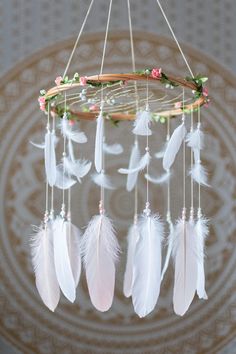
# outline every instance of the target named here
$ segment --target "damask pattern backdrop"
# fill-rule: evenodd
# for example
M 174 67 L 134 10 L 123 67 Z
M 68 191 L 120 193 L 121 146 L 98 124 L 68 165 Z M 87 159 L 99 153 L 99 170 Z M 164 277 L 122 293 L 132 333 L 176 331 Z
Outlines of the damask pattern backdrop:
M 122 255 L 117 276 L 116 295 L 112 310 L 105 314 L 98 313 L 91 306 L 83 276 L 75 305 L 71 305 L 63 298 L 55 314 L 50 313 L 42 304 L 35 288 L 28 243 L 31 224 L 37 224 L 42 216 L 44 203 L 43 184 L 44 179 L 42 154 L 28 144 L 29 138 L 40 142 L 43 125 L 43 117 L 36 106 L 39 89 L 49 87 L 57 75 L 61 74 L 66 64 L 75 37 L 90 1 L 60 0 L 50 2 L 43 0 L 0 0 L 0 71 L 1 75 L 0 94 L 0 136 L 1 140 L 0 161 L 0 213 L 1 217 L 0 258 L 0 353 L 32 353 L 145 354 L 153 353 L 202 354 L 236 354 L 236 325 L 235 270 L 236 266 L 235 241 L 235 147 L 235 111 L 236 107 L 235 74 L 236 63 L 235 26 L 236 4 L 234 0 L 219 1 L 215 0 L 204 1 L 170 0 L 162 2 L 190 61 L 193 71 L 203 73 L 210 77 L 209 87 L 213 103 L 203 112 L 203 121 L 208 134 L 207 143 L 203 159 L 208 168 L 212 187 L 203 193 L 203 208 L 211 218 L 211 232 L 207 244 L 207 285 L 209 300 L 204 302 L 195 301 L 185 318 L 177 318 L 173 313 L 171 302 L 173 278 L 173 271 L 169 269 L 161 294 L 158 310 L 142 321 L 134 315 L 131 303 L 122 296 L 122 277 L 124 269 L 125 254 Z M 135 31 L 135 50 L 138 68 L 158 65 L 173 73 L 173 68 L 181 75 L 186 75 L 187 71 L 175 45 L 169 38 L 169 32 L 159 11 L 155 0 L 131 0 L 132 15 Z M 129 137 L 127 126 L 121 125 L 118 129 L 108 128 L 108 139 L 121 141 L 125 149 L 125 154 L 114 161 L 108 159 L 108 171 L 116 177 L 118 189 L 108 194 L 107 203 L 110 215 L 116 222 L 122 247 L 125 251 L 126 231 L 132 217 L 131 206 L 132 197 L 125 192 L 122 177 L 115 176 L 117 168 L 126 163 L 129 146 Z M 96 0 L 85 33 L 70 72 L 93 73 L 98 72 L 104 33 L 97 34 L 105 28 L 108 0 Z M 119 31 L 127 28 L 126 0 L 115 1 L 112 13 L 112 28 L 104 70 L 124 71 L 130 68 L 130 47 L 128 33 Z M 87 178 L 85 183 L 74 191 L 73 213 L 78 225 L 85 225 L 96 210 L 98 190 Z M 153 189 L 151 203 L 164 214 L 165 192 L 161 189 Z M 175 200 L 173 214 L 177 218 L 181 191 L 172 190 Z M 94 137 L 94 125 L 82 124 L 89 137 Z M 158 141 L 164 140 L 164 127 L 158 127 L 155 133 Z M 89 142 L 82 152 L 88 157 L 92 157 L 93 146 Z M 144 179 L 140 180 L 140 206 L 145 197 Z M 144 30 L 154 34 L 145 34 Z M 181 173 L 177 169 L 176 176 Z

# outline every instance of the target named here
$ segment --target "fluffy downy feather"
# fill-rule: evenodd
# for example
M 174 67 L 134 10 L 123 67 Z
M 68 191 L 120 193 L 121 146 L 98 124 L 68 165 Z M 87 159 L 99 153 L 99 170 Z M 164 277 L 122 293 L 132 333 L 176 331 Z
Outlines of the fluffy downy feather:
M 115 263 L 118 257 L 119 247 L 114 231 L 113 225 L 108 217 L 104 215 L 96 215 L 91 220 L 82 238 L 82 246 L 83 258 L 85 266 L 86 277 L 87 281 L 90 298 L 92 303 L 96 309 L 103 312 L 109 310 L 113 301 L 115 281 Z
M 145 174 L 145 178 L 150 182 L 156 184 L 162 184 L 168 182 L 168 179 L 169 181 L 171 175 L 170 171 L 167 171 L 167 172 L 158 177 L 152 177 L 148 174 Z
M 207 173 L 206 169 L 202 166 L 200 160 L 197 161 L 199 162 L 194 163 L 193 167 L 191 168 L 189 173 L 193 179 L 193 180 L 199 184 L 204 185 L 209 187 L 209 185 L 207 182 Z
M 149 216 L 143 215 L 138 223 L 139 233 L 139 239 L 136 246 L 134 261 L 133 286 L 132 291 L 132 300 L 135 312 L 137 313 L 139 317 L 144 317 L 153 311 L 158 299 L 160 290 L 161 274 L 161 246 L 163 235 L 163 226 L 158 217 L 156 216 Z
M 168 243 L 166 256 L 164 264 L 161 275 L 161 281 L 162 281 L 166 272 L 168 268 L 169 263 L 172 251 L 174 238 L 175 238 L 175 229 L 172 223 L 169 223 L 169 230 Z
M 119 155 L 123 152 L 123 148 L 121 144 L 117 144 L 109 145 L 105 142 L 103 144 L 103 149 L 106 154 L 115 155 Z
M 128 243 L 127 258 L 125 271 L 124 278 L 123 288 L 123 292 L 126 297 L 130 297 L 132 295 L 133 277 L 133 267 L 135 251 L 137 242 L 139 238 L 139 231 L 137 226 L 138 225 L 134 223 L 129 229 L 127 239 Z
M 136 167 L 138 163 L 140 160 L 140 153 L 139 148 L 137 140 L 133 145 L 130 157 L 128 170 L 131 170 Z M 137 171 L 133 173 L 129 173 L 127 177 L 126 188 L 128 192 L 132 191 L 137 181 L 138 175 L 138 171 Z
M 68 174 L 69 175 L 75 176 L 80 183 L 81 183 L 81 178 L 83 178 L 89 171 L 91 167 L 91 163 L 90 161 L 79 159 L 81 160 L 75 160 L 73 161 L 67 157 L 65 157 L 63 158 L 65 169 L 65 170 Z
M 67 241 L 68 253 L 72 272 L 75 284 L 75 288 L 77 287 L 79 282 L 81 271 L 81 252 L 80 247 L 81 235 L 81 231 L 74 225 L 71 222 L 67 221 L 66 224 Z
M 102 172 L 100 173 L 96 173 L 92 174 L 91 179 L 92 177 L 93 182 L 97 185 L 106 189 L 108 189 L 112 190 L 116 189 L 115 185 L 112 182 L 110 177 Z
M 169 141 L 168 142 L 166 150 L 164 154 L 163 161 L 163 168 L 167 171 L 170 169 L 173 163 L 180 148 L 184 138 L 186 134 L 186 131 L 185 124 L 183 123 L 177 127 L 174 131 Z
M 35 229 L 36 233 L 32 235 L 31 244 L 32 261 L 35 274 L 36 282 L 36 286 L 42 300 L 47 307 L 52 311 L 54 311 L 58 304 L 60 296 L 60 291 L 59 286 L 56 275 L 54 262 L 53 255 L 53 236 L 52 232 L 51 223 L 49 222 L 46 227 L 46 230 L 42 227 Z
M 208 298 L 205 290 L 205 281 L 204 260 L 204 252 L 205 240 L 208 235 L 209 232 L 207 222 L 208 222 L 205 218 L 201 217 L 200 217 L 197 222 L 195 227 L 196 231 L 197 239 L 197 252 L 198 256 L 197 287 L 197 294 L 200 299 L 206 299 Z
M 62 291 L 65 296 L 69 301 L 74 302 L 76 296 L 75 289 L 75 282 L 73 274 L 70 260 L 70 256 L 68 248 L 68 223 L 62 218 L 59 215 L 54 222 L 53 231 L 54 256 L 54 260 L 57 279 L 60 287 Z
M 194 149 L 201 150 L 204 148 L 204 134 L 200 129 L 199 127 L 188 134 L 186 140 L 188 146 L 194 150 Z
M 99 173 L 102 169 L 103 144 L 104 126 L 104 119 L 101 111 L 96 121 L 97 125 L 96 129 L 95 146 L 94 159 L 96 171 Z
M 148 136 L 152 135 L 152 130 L 151 132 L 150 126 L 152 119 L 151 113 L 148 111 L 141 111 L 136 114 L 136 119 L 134 123 L 134 128 L 132 131 L 135 135 Z
M 73 179 L 69 177 L 64 173 L 63 172 L 63 168 L 62 164 L 61 164 L 57 166 L 56 175 L 56 181 L 55 186 L 60 189 L 64 189 L 65 190 L 71 188 L 75 183 L 76 185 L 76 180 Z
M 59 126 L 61 130 L 62 135 L 66 137 L 67 139 L 77 143 L 85 143 L 87 142 L 87 138 L 84 132 L 82 132 L 78 130 L 74 130 L 69 124 L 69 120 L 65 117 L 63 117 L 60 122 Z
M 138 164 L 131 169 L 127 169 L 121 168 L 118 170 L 119 173 L 124 174 L 132 174 L 138 172 L 142 170 L 149 164 L 151 157 L 149 153 L 149 151 L 147 151 L 139 161 Z
M 56 162 L 55 146 L 55 142 L 56 136 L 55 138 L 55 133 L 48 130 L 46 134 L 45 135 L 45 146 L 44 153 L 45 163 L 45 167 L 46 177 L 48 182 L 51 187 L 55 184 L 57 175 Z
M 197 255 L 197 237 L 194 229 L 194 225 L 181 219 L 177 222 L 174 243 L 173 248 L 174 262 L 175 268 L 173 301 L 174 311 L 177 315 L 183 316 L 188 309 L 193 299 L 196 290 L 197 276 L 197 266 L 198 262 Z

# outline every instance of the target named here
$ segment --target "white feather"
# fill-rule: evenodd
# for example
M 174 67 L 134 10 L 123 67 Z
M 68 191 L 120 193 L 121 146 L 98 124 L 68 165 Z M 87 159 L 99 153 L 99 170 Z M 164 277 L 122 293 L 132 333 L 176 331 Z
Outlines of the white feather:
M 69 177 L 64 173 L 63 172 L 63 168 L 62 164 L 61 164 L 57 166 L 56 177 L 56 181 L 55 186 L 60 189 L 64 189 L 65 190 L 71 188 L 75 183 L 76 185 L 76 180 L 73 179 Z
M 133 145 L 130 157 L 128 170 L 132 170 L 135 166 L 136 167 L 140 159 L 140 153 L 139 148 L 137 140 Z M 138 175 L 138 171 L 137 171 L 133 173 L 129 173 L 127 177 L 126 188 L 128 192 L 132 191 L 137 181 Z
M 127 169 L 121 168 L 118 170 L 119 173 L 124 174 L 130 174 L 141 171 L 142 170 L 147 166 L 150 162 L 151 157 L 148 151 L 147 151 L 139 161 L 137 165 L 131 169 Z
M 121 144 L 117 144 L 109 145 L 105 142 L 103 144 L 103 149 L 105 153 L 112 155 L 119 155 L 123 152 L 123 148 Z
M 107 216 L 103 215 L 97 215 L 92 218 L 84 234 L 82 241 L 82 249 L 88 287 L 90 298 L 92 303 L 96 309 L 103 312 L 109 310 L 113 301 L 115 281 L 115 263 L 118 257 L 119 247 L 114 231 L 113 225 Z
M 172 223 L 169 224 L 169 229 L 168 244 L 167 251 L 164 264 L 161 275 L 161 281 L 162 281 L 166 272 L 168 268 L 169 263 L 172 251 L 174 238 L 175 238 L 175 229 Z
M 163 159 L 163 168 L 167 171 L 169 170 L 174 162 L 174 161 L 183 141 L 186 134 L 186 129 L 184 123 L 183 123 L 177 127 L 174 131 L 169 141 L 168 142 L 166 150 Z
M 151 113 L 148 111 L 141 111 L 136 114 L 136 119 L 134 123 L 134 128 L 132 131 L 135 135 L 148 136 L 152 135 L 152 130 L 151 132 L 150 126 L 152 119 Z
M 193 149 L 195 149 L 200 150 L 204 148 L 204 135 L 200 128 L 197 128 L 188 134 L 186 138 L 187 145 Z
M 75 285 L 76 288 L 79 282 L 81 271 L 81 254 L 80 247 L 81 231 L 74 225 L 70 222 L 66 222 L 67 231 L 66 229 L 67 235 L 67 241 L 68 253 L 69 257 Z
M 60 291 L 58 282 L 56 276 L 55 267 L 53 257 L 53 236 L 51 227 L 51 223 L 48 223 L 46 229 L 38 228 L 36 233 L 32 236 L 31 245 L 32 261 L 34 269 L 36 281 L 36 286 L 42 300 L 47 307 L 52 311 L 54 311 L 58 304 L 60 296 Z
M 163 146 L 161 150 L 158 152 L 154 154 L 155 158 L 159 159 L 163 158 L 166 150 L 167 146 L 168 143 L 166 142 Z
M 205 286 L 205 281 L 204 260 L 204 252 L 205 240 L 208 235 L 209 232 L 207 223 L 208 221 L 204 218 L 200 217 L 198 220 L 195 227 L 196 228 L 197 242 L 198 263 L 197 282 L 197 293 L 199 298 L 202 299 L 206 299 L 208 298 L 206 293 Z
M 123 290 L 123 292 L 126 297 L 130 297 L 132 295 L 133 277 L 133 266 L 135 251 L 136 245 L 139 238 L 139 233 L 138 229 L 137 224 L 133 224 L 129 229 L 127 238 L 128 242 L 127 259 L 124 277 Z
M 174 311 L 177 315 L 183 316 L 188 309 L 193 299 L 196 290 L 197 278 L 197 266 L 198 262 L 197 257 L 197 240 L 196 233 L 194 229 L 194 225 L 185 221 L 181 219 L 178 222 L 176 226 L 175 238 L 173 247 L 174 261 L 175 266 L 174 287 L 173 301 Z
M 55 133 L 53 132 L 48 131 L 45 135 L 45 146 L 44 153 L 45 163 L 45 167 L 46 177 L 48 182 L 51 187 L 55 184 L 56 180 L 57 171 L 56 167 L 56 163 L 55 144 Z
M 81 178 L 83 178 L 89 171 L 91 167 L 91 162 L 86 160 L 77 160 L 71 161 L 68 157 L 64 157 L 63 159 L 66 172 L 70 175 L 74 176 L 79 180 L 77 181 L 81 182 Z
M 160 290 L 161 274 L 161 246 L 163 235 L 163 226 L 158 217 L 154 216 L 142 216 L 138 224 L 139 230 L 139 239 L 136 246 L 134 261 L 133 286 L 132 291 L 132 299 L 135 312 L 137 313 L 139 317 L 144 317 L 150 313 L 154 308 L 158 299 Z
M 207 182 L 207 173 L 206 169 L 202 166 L 200 161 L 198 161 L 198 162 L 194 164 L 192 168 L 191 168 L 189 173 L 193 179 L 193 180 L 199 184 L 204 185 L 209 187 L 209 184 Z
M 67 139 L 77 143 L 85 143 L 87 142 L 87 138 L 84 132 L 78 130 L 74 130 L 69 124 L 69 120 L 65 117 L 63 117 L 60 122 L 59 126 L 61 130 L 62 135 L 66 137 Z
M 41 149 L 45 149 L 45 142 L 43 143 L 35 143 L 32 141 L 30 141 L 30 144 L 37 148 Z
M 162 184 L 168 182 L 168 179 L 169 181 L 171 175 L 170 171 L 168 171 L 162 175 L 158 177 L 151 177 L 150 175 L 146 174 L 145 173 L 145 178 L 152 183 L 157 184 Z
M 69 301 L 74 302 L 76 296 L 75 289 L 75 282 L 72 270 L 71 265 L 68 248 L 68 222 L 64 221 L 59 215 L 54 222 L 53 233 L 54 254 L 54 258 L 56 274 L 59 285 L 62 291 L 65 296 Z
M 97 172 L 101 172 L 102 168 L 103 150 L 103 144 L 104 126 L 104 119 L 101 111 L 96 121 L 97 125 L 96 129 L 95 146 L 95 150 L 94 157 L 95 167 Z
M 70 138 L 68 141 L 67 147 L 68 145 L 68 153 L 69 157 L 72 162 L 75 162 L 74 150 L 72 141 L 71 140 Z
M 96 173 L 92 174 L 91 179 L 92 177 L 93 182 L 97 185 L 106 189 L 108 189 L 112 190 L 116 189 L 116 187 L 112 182 L 110 177 L 102 172 L 98 173 Z

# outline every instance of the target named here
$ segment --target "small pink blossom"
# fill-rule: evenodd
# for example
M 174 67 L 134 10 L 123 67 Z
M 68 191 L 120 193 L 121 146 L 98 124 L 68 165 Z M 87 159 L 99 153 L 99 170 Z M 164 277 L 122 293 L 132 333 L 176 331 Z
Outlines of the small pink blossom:
M 176 102 L 174 106 L 175 106 L 176 110 L 177 109 L 182 107 L 182 103 L 183 102 L 179 101 L 177 102 Z
M 45 111 L 46 109 L 46 105 L 44 104 L 40 104 L 40 109 L 41 111 Z
M 70 119 L 69 121 L 69 125 L 72 126 L 76 125 L 75 124 L 75 121 Z
M 55 80 L 56 85 L 59 86 L 61 83 L 63 79 L 61 76 L 58 76 Z
M 44 96 L 39 96 L 38 99 L 39 104 L 45 104 L 46 100 Z
M 209 93 L 208 90 L 209 89 L 205 87 L 204 89 L 203 87 L 203 92 L 202 90 L 203 96 L 208 97 Z
M 162 73 L 162 69 L 161 68 L 157 69 L 159 68 L 154 68 L 153 70 L 152 68 L 151 76 L 154 78 L 161 78 Z
M 90 112 L 91 111 L 98 111 L 98 106 L 95 104 L 89 107 Z
M 84 86 L 85 84 L 86 86 L 87 81 L 87 77 L 80 77 L 80 85 Z

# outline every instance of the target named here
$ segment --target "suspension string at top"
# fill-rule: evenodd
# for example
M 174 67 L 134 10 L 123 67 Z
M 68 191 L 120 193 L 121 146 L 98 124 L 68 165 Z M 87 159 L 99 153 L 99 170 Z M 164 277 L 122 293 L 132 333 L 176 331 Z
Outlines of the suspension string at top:
M 110 0 L 110 2 L 109 6 L 107 22 L 105 36 L 103 50 L 101 65 L 100 71 L 100 75 L 102 75 L 103 71 L 105 55 L 106 51 L 107 41 L 109 28 L 111 13 L 112 4 L 112 0 Z
M 67 73 L 69 68 L 74 55 L 76 49 L 82 34 L 84 28 L 87 21 L 88 16 L 91 10 L 92 6 L 94 2 L 94 0 L 91 0 L 90 4 L 84 19 L 80 30 L 74 45 L 73 49 L 71 53 L 68 61 L 63 75 L 63 79 L 64 79 Z
M 173 29 L 170 23 L 162 6 L 159 0 L 157 0 L 157 3 L 167 24 L 172 35 L 180 52 L 185 63 L 192 77 L 193 79 L 194 77 L 194 76 L 189 64 L 185 55 L 175 34 Z

